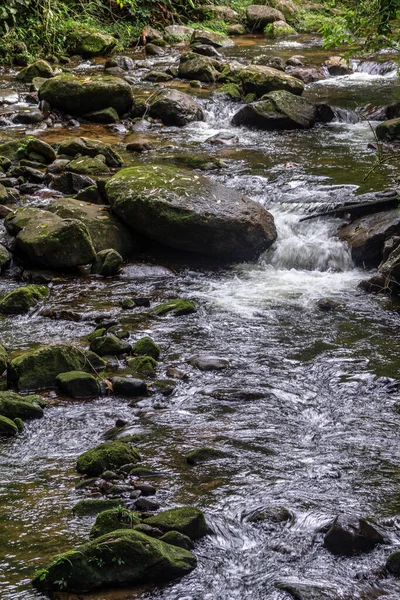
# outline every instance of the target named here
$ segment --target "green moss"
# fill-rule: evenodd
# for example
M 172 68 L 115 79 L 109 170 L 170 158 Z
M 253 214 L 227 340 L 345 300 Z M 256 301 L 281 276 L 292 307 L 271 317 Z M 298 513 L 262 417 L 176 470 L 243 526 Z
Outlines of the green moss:
M 28 285 L 14 290 L 1 299 L 0 304 L 0 313 L 5 314 L 22 314 L 28 312 L 31 308 L 35 307 L 38 303 L 49 295 L 49 290 L 46 286 L 32 285 Z
M 235 100 L 239 101 L 241 99 L 242 95 L 242 90 L 241 86 L 233 83 L 226 83 L 228 84 L 223 84 L 217 91 L 218 94 L 222 94 L 228 96 L 231 100 Z
M 59 374 L 56 379 L 56 381 L 61 391 L 67 395 L 76 398 L 84 398 L 96 396 L 100 394 L 100 386 L 96 378 L 92 375 L 88 373 L 80 371 L 70 371 L 70 372 Z
M 58 149 L 58 154 L 74 157 L 78 155 L 87 156 L 94 158 L 99 155 L 104 156 L 107 166 L 112 167 L 118 167 L 122 166 L 123 162 L 122 158 L 113 149 L 110 145 L 100 141 L 82 137 L 78 138 L 68 138 L 61 143 Z
M 108 334 L 103 336 L 95 338 L 90 345 L 90 350 L 94 352 L 100 356 L 113 355 L 117 355 L 127 353 L 131 351 L 131 346 L 126 342 L 111 334 Z
M 71 32 L 67 40 L 67 44 L 69 51 L 69 53 L 73 55 L 78 54 L 84 57 L 103 56 L 110 53 L 114 49 L 117 44 L 117 40 L 111 36 L 102 33 L 93 29 L 81 28 Z
M 152 310 L 153 314 L 160 316 L 164 316 L 170 314 L 174 316 L 178 316 L 190 314 L 195 312 L 196 308 L 194 302 L 188 300 L 180 299 L 175 299 L 159 305 Z
M 118 507 L 99 513 L 94 524 L 90 532 L 90 538 L 96 538 L 116 530 L 127 529 L 131 529 L 140 522 L 138 514 L 123 507 Z
M 153 377 L 156 375 L 157 362 L 151 357 L 145 356 L 138 356 L 140 357 L 128 358 L 127 360 L 127 364 L 131 373 L 135 376 L 140 378 Z
M 149 337 L 144 337 L 137 341 L 134 345 L 132 350 L 134 354 L 142 356 L 147 356 L 151 357 L 156 360 L 160 357 L 160 349 L 158 345 Z
M 169 531 L 162 536 L 159 540 L 172 545 L 183 548 L 189 551 L 192 550 L 194 546 L 192 540 L 187 536 L 177 531 Z
M 264 29 L 264 34 L 267 38 L 274 39 L 280 37 L 284 37 L 288 35 L 293 35 L 297 33 L 294 28 L 287 24 L 278 25 L 275 23 L 269 23 Z
M 25 420 L 39 418 L 43 417 L 42 399 L 38 396 L 26 396 L 24 397 L 14 392 L 3 391 L 5 392 L 0 392 L 0 415 L 8 418 L 12 420 L 18 418 Z
M 218 459 L 225 458 L 229 455 L 224 452 L 220 450 L 206 447 L 202 447 L 204 448 L 199 448 L 192 451 L 186 456 L 186 460 L 189 464 L 196 465 L 200 463 Z
M 140 460 L 140 454 L 136 448 L 117 440 L 118 441 L 107 442 L 96 447 L 84 453 L 78 457 L 77 464 L 77 471 L 88 476 L 97 476 L 107 470 L 114 470 L 128 463 L 135 463 Z
M 15 422 L 12 420 L 4 416 L 0 415 L 0 436 L 9 437 L 11 437 L 17 435 L 19 430 Z
M 182 508 L 176 508 L 161 512 L 154 516 L 145 519 L 145 524 L 158 528 L 165 532 L 172 531 L 177 531 L 193 539 L 202 537 L 208 533 L 208 529 L 203 512 L 193 507 L 184 507 Z
M 0 343 L 0 376 L 6 370 L 7 366 L 7 352 L 5 348 Z
M 92 500 L 88 499 L 89 500 L 81 500 L 73 507 L 73 511 L 75 515 L 80 517 L 96 515 L 103 512 L 109 509 L 113 509 L 115 510 L 120 506 L 122 501 L 119 499 L 96 499 Z
M 17 427 L 19 432 L 23 431 L 24 429 L 24 423 L 22 419 L 17 417 L 17 418 L 14 419 L 14 422 Z
M 83 156 L 75 159 L 68 164 L 68 171 L 79 174 L 88 175 L 94 175 L 98 174 L 109 173 L 110 171 L 106 164 L 101 159 L 97 158 L 92 158 L 88 156 Z

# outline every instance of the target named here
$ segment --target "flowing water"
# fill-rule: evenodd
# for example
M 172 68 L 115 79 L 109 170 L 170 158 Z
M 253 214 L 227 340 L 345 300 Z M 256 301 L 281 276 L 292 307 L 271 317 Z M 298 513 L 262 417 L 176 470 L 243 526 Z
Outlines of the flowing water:
M 217 155 L 227 166 L 209 176 L 252 197 L 273 212 L 279 234 L 276 244 L 256 263 L 224 267 L 186 264 L 184 257 L 148 259 L 127 265 L 116 279 L 62 277 L 52 283 L 50 305 L 82 314 L 82 321 L 52 320 L 37 313 L 0 321 L 0 335 L 7 348 L 27 349 L 39 343 L 76 340 L 92 331 L 96 314 L 116 315 L 131 332 L 131 342 L 146 332 L 162 347 L 161 375 L 169 365 L 180 367 L 190 375 L 167 399 L 156 394 L 130 407 L 127 401 L 111 396 L 91 401 L 72 401 L 49 394 L 50 405 L 43 419 L 29 423 L 21 436 L 1 444 L 0 469 L 0 598 L 10 600 L 40 600 L 28 582 L 36 568 L 44 565 L 52 556 L 84 541 L 93 520 L 74 518 L 70 508 L 82 497 L 75 469 L 76 456 L 102 440 L 102 435 L 119 417 L 129 421 L 129 431 L 145 436 L 139 446 L 145 464 L 159 473 L 155 481 L 161 506 L 192 504 L 204 510 L 214 533 L 195 545 L 199 567 L 184 579 L 159 589 L 114 591 L 88 596 L 97 600 L 235 600 L 286 600 L 291 597 L 282 587 L 297 586 L 298 597 L 310 600 L 392 600 L 400 598 L 400 583 L 381 570 L 391 549 L 400 545 L 400 428 L 398 380 L 400 364 L 398 314 L 388 302 L 361 292 L 356 286 L 366 274 L 353 266 L 349 251 L 335 236 L 340 220 L 328 219 L 300 222 L 309 207 L 327 206 L 393 185 L 394 172 L 388 166 L 364 179 L 375 158 L 367 143 L 374 141 L 369 124 L 339 117 L 367 103 L 388 104 L 400 98 L 400 84 L 392 70 L 375 67 L 359 69 L 354 75 L 330 79 L 308 86 L 305 96 L 315 101 L 326 101 L 342 109 L 336 122 L 307 131 L 276 133 L 231 128 L 230 119 L 238 106 L 202 90 L 197 94 L 207 114 L 206 121 L 182 128 L 153 128 L 145 134 L 156 142 L 159 155 L 203 153 Z M 363 515 L 379 520 L 391 543 L 354 558 L 335 558 L 324 549 L 321 529 L 339 513 Z M 197 301 L 196 315 L 152 321 L 121 310 L 118 302 L 130 295 L 149 296 L 153 301 L 179 295 Z M 299 53 L 318 64 L 328 56 L 315 37 L 304 37 L 295 42 L 268 44 L 256 36 L 241 37 L 229 54 L 241 60 L 263 52 L 287 57 Z M 138 135 L 99 126 L 44 129 L 39 136 L 51 142 L 73 135 L 86 135 L 119 144 Z M 197 446 L 212 446 L 228 452 L 229 458 L 193 467 L 186 465 L 184 455 Z M 189 357 L 201 352 L 229 359 L 229 369 L 201 374 L 188 364 Z M 269 506 L 284 506 L 294 515 L 287 523 L 252 523 L 250 516 Z M 237 138 L 231 146 L 215 147 L 206 140 L 217 133 L 234 134 Z M 328 296 L 341 303 L 337 311 L 319 312 L 315 301 Z M 11 289 L 19 284 L 7 278 L 0 280 L 0 292 Z M 3 77 L 4 96 L 13 94 L 11 79 Z M 6 131 L 4 137 L 21 135 L 20 128 Z M 130 160 L 153 161 L 155 154 Z M 143 86 L 139 91 L 146 95 L 154 88 Z

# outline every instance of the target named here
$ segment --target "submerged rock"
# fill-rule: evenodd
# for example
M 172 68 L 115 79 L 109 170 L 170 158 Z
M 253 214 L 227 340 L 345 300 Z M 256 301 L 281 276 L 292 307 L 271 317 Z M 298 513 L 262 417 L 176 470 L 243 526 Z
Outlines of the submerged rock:
M 165 245 L 181 250 L 212 255 L 223 260 L 243 260 L 256 258 L 273 243 L 276 237 L 276 231 L 273 218 L 263 207 L 240 193 L 185 170 L 168 166 L 141 165 L 122 170 L 109 180 L 106 186 L 106 193 L 113 210 L 131 228 Z
M 268 130 L 283 130 L 311 128 L 314 124 L 316 119 L 316 110 L 315 106 L 306 100 L 286 91 L 275 91 L 263 96 L 259 101 L 248 104 L 242 107 L 233 117 L 232 122 L 235 125 L 243 125 Z
M 196 312 L 196 308 L 195 303 L 189 300 L 182 299 L 174 299 L 156 306 L 152 311 L 154 315 L 160 316 L 164 316 L 170 314 L 174 316 L 181 316 L 189 314 Z
M 147 385 L 143 380 L 130 377 L 114 377 L 110 380 L 113 386 L 113 390 L 115 394 L 128 397 L 132 397 L 143 396 L 147 395 Z
M 201 355 L 192 357 L 189 361 L 195 367 L 202 371 L 214 371 L 221 370 L 225 369 L 229 367 L 229 362 L 227 359 L 219 357 L 207 355 Z
M 74 398 L 85 398 L 94 397 L 100 394 L 100 386 L 96 378 L 89 373 L 78 371 L 69 371 L 71 372 L 61 373 L 56 377 L 56 381 L 61 391 L 67 395 Z
M 16 289 L 9 293 L 0 300 L 0 314 L 22 314 L 27 312 L 36 306 L 49 295 L 49 289 L 45 286 L 29 285 Z
M 204 115 L 202 110 L 195 100 L 189 95 L 174 89 L 164 89 L 151 100 L 149 106 L 149 112 L 150 116 L 161 119 L 165 125 L 170 125 L 183 126 L 194 121 L 200 121 L 204 119 Z
M 100 537 L 82 546 L 75 550 L 59 556 L 41 572 L 39 572 L 32 582 L 37 589 L 44 592 L 59 591 L 59 581 L 64 581 L 63 591 L 81 593 L 103 588 L 130 586 L 140 583 L 150 583 L 167 581 L 187 574 L 196 567 L 196 559 L 194 555 L 184 549 L 173 546 L 134 530 L 118 530 Z
M 77 461 L 77 472 L 91 477 L 100 475 L 107 470 L 115 470 L 124 465 L 132 463 L 134 464 L 140 460 L 140 455 L 137 449 L 122 441 L 116 440 L 102 444 L 80 455 Z
M 205 462 L 226 458 L 228 455 L 227 453 L 217 449 L 205 447 L 201 448 L 198 448 L 192 451 L 185 457 L 187 462 L 192 465 L 196 465 Z
M 345 555 L 349 556 L 358 554 L 372 550 L 376 545 L 385 543 L 385 539 L 375 526 L 362 518 L 340 516 L 336 518 L 326 534 L 324 540 L 325 547 L 334 555 Z

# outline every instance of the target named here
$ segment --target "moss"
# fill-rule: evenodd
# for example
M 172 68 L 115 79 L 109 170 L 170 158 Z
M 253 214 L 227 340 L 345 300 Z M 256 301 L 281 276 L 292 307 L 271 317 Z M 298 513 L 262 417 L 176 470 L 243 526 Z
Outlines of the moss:
M 36 61 L 32 64 L 24 68 L 17 74 L 16 78 L 20 81 L 26 83 L 30 83 L 33 79 L 37 77 L 46 78 L 50 78 L 54 76 L 53 70 L 50 64 L 42 59 Z
M 67 395 L 76 398 L 84 398 L 97 396 L 100 392 L 100 386 L 96 378 L 92 375 L 88 373 L 80 371 L 69 371 L 71 372 L 61 373 L 56 377 L 56 381 L 61 391 Z
M 141 466 L 143 467 L 134 467 L 129 473 L 130 475 L 140 477 L 148 477 L 156 474 L 154 470 L 150 468 L 145 467 Z
M 56 386 L 56 378 L 60 373 L 72 371 L 81 371 L 90 372 L 105 368 L 106 362 L 94 353 L 66 344 L 53 344 L 46 346 L 40 347 L 34 350 L 26 352 L 11 361 L 9 371 L 9 378 L 11 382 L 17 385 L 18 389 L 23 390 L 31 390 L 51 388 Z
M 105 328 L 101 328 L 95 330 L 85 337 L 85 338 L 89 343 L 105 334 L 107 330 Z
M 187 536 L 177 531 L 170 531 L 161 536 L 160 540 L 171 545 L 183 548 L 189 551 L 193 549 L 194 546 L 192 540 Z
M 13 420 L 17 418 L 24 420 L 39 418 L 43 417 L 42 399 L 38 396 L 27 396 L 23 397 L 16 393 L 5 391 L 0 393 L 0 415 Z
M 17 418 L 14 419 L 14 422 L 17 427 L 19 432 L 23 431 L 25 426 L 24 427 L 24 423 L 22 419 L 17 417 Z
M 49 295 L 49 290 L 46 286 L 32 285 L 28 285 L 14 290 L 1 299 L 0 304 L 0 313 L 5 314 L 22 314 L 28 312 L 31 308 L 35 307 L 38 303 Z
M 192 465 L 196 465 L 200 463 L 218 459 L 225 458 L 230 455 L 220 450 L 206 447 L 202 447 L 204 448 L 199 448 L 192 451 L 185 457 L 187 462 Z
M 242 90 L 241 86 L 233 83 L 226 83 L 221 86 L 217 91 L 218 94 L 222 94 L 228 96 L 231 100 L 235 100 L 239 101 L 241 99 L 242 95 Z
M 5 348 L 0 343 L 0 375 L 3 374 L 7 367 L 7 352 Z
M 12 420 L 4 416 L 0 415 L 0 436 L 9 437 L 11 437 L 17 435 L 19 430 L 15 422 Z
M 115 123 L 119 120 L 119 116 L 115 109 L 110 107 L 97 111 L 93 111 L 82 116 L 89 122 L 110 124 Z
M 131 346 L 126 342 L 111 334 L 108 334 L 103 336 L 95 338 L 90 345 L 90 350 L 94 352 L 100 356 L 113 355 L 118 355 L 127 353 L 131 351 Z
M 219 158 L 214 156 L 194 154 L 175 154 L 170 156 L 164 156 L 160 157 L 163 162 L 171 163 L 180 166 L 184 166 L 192 169 L 207 170 L 214 170 L 224 168 L 228 164 Z
M 153 314 L 160 316 L 164 316 L 170 314 L 174 316 L 180 316 L 195 313 L 196 309 L 194 302 L 188 300 L 180 299 L 174 299 L 159 305 L 152 310 Z
M 85 57 L 103 56 L 110 53 L 114 49 L 117 44 L 117 40 L 113 37 L 94 30 L 81 28 L 72 32 L 67 39 L 67 44 L 68 50 L 71 55 L 79 54 Z
M 134 345 L 132 349 L 133 353 L 137 355 L 143 356 L 147 356 L 151 357 L 156 360 L 160 357 L 160 349 L 158 345 L 149 337 L 144 337 L 137 341 Z
M 283 37 L 296 34 L 295 29 L 288 24 L 283 22 L 273 23 L 269 23 L 264 29 L 264 34 L 267 38 L 274 39 L 279 37 Z
M 123 265 L 123 258 L 116 250 L 112 249 L 106 249 L 101 251 L 97 254 L 95 259 L 92 265 L 91 272 L 94 274 L 98 274 L 107 277 L 113 276 L 117 274 L 121 269 Z
M 157 362 L 152 357 L 144 356 L 138 356 L 140 357 L 128 358 L 127 361 L 128 367 L 131 373 L 136 377 L 154 377 L 156 374 Z
M 107 442 L 96 447 L 84 453 L 78 457 L 77 464 L 77 471 L 88 476 L 97 476 L 107 470 L 114 470 L 128 463 L 135 463 L 140 460 L 140 454 L 136 448 L 117 440 L 118 441 Z
M 80 517 L 96 515 L 103 512 L 109 509 L 116 509 L 120 506 L 122 501 L 119 499 L 95 499 L 93 500 L 89 499 L 87 500 L 81 500 L 73 507 L 73 511 L 75 515 Z
M 163 396 L 167 396 L 171 395 L 174 391 L 177 385 L 176 381 L 169 379 L 158 379 L 151 383 L 151 389 L 153 392 L 157 392 L 163 395 Z
M 93 175 L 106 173 L 110 172 L 109 168 L 101 159 L 97 158 L 92 158 L 88 156 L 82 156 L 84 157 L 77 158 L 70 162 L 67 167 L 68 171 L 79 174 L 88 175 Z
M 158 528 L 165 532 L 172 531 L 177 531 L 193 539 L 202 537 L 208 533 L 208 528 L 202 511 L 193 507 L 184 507 L 182 508 L 176 508 L 161 512 L 154 516 L 148 518 L 144 520 L 145 524 Z
M 82 137 L 78 138 L 74 138 L 68 138 L 61 143 L 58 149 L 58 153 L 69 156 L 74 157 L 78 155 L 87 156 L 94 158 L 99 155 L 104 156 L 108 167 L 117 167 L 122 166 L 123 162 L 122 158 L 113 149 L 110 145 L 100 141 Z
M 90 531 L 90 538 L 96 538 L 116 530 L 127 529 L 131 529 L 140 522 L 138 514 L 132 511 L 122 507 L 121 507 L 103 511 L 98 515 L 94 524 Z

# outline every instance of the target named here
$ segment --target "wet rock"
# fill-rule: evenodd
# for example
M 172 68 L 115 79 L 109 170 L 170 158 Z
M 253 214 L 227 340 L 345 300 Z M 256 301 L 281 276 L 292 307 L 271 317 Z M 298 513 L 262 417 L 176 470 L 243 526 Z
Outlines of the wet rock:
M 86 398 L 95 397 L 100 394 L 100 386 L 96 378 L 92 375 L 88 373 L 80 371 L 70 371 L 72 372 L 61 373 L 56 377 L 56 381 L 60 390 L 65 394 L 73 398 Z
M 323 65 L 328 71 L 330 75 L 335 76 L 340 76 L 352 73 L 353 71 L 349 66 L 347 61 L 341 57 L 337 56 L 333 56 L 323 63 Z
M 101 195 L 99 189 L 97 185 L 93 185 L 86 188 L 82 190 L 75 196 L 75 200 L 81 201 L 86 203 L 91 204 L 103 205 L 104 199 Z
M 70 74 L 62 74 L 46 81 L 39 90 L 39 99 L 47 101 L 51 107 L 75 115 L 83 115 L 89 112 L 98 111 L 111 107 L 121 116 L 131 108 L 133 100 L 132 90 L 129 84 L 122 79 L 111 76 L 93 76 L 82 79 Z
M 77 174 L 88 175 L 105 174 L 109 174 L 110 170 L 105 163 L 104 158 L 101 154 L 99 157 L 92 158 L 87 156 L 80 157 L 73 160 L 67 165 L 67 170 Z
M 154 149 L 155 149 L 155 147 L 154 143 L 148 140 L 144 139 L 142 140 L 136 140 L 135 142 L 131 142 L 127 144 L 126 149 L 127 151 L 141 153 L 150 151 Z
M 349 224 L 339 229 L 338 236 L 340 240 L 348 243 L 351 249 L 352 258 L 357 265 L 372 267 L 378 266 L 382 259 L 383 250 L 385 241 L 391 237 L 400 233 L 400 217 L 398 209 L 395 209 L 364 216 L 354 220 Z
M 175 390 L 176 386 L 176 382 L 172 380 L 166 379 L 158 379 L 151 383 L 151 392 L 158 393 L 165 397 L 170 396 Z
M 318 309 L 324 312 L 329 312 L 336 309 L 341 307 L 342 306 L 341 302 L 335 300 L 331 298 L 320 298 L 316 303 L 316 307 L 317 305 Z
M 7 367 L 7 352 L 4 346 L 0 344 L 0 375 L 2 375 L 5 371 Z
M 187 462 L 192 465 L 197 465 L 202 463 L 225 458 L 229 455 L 227 453 L 217 449 L 205 447 L 201 448 L 198 448 L 192 451 L 185 457 Z
M 130 371 L 134 377 L 141 378 L 154 377 L 156 373 L 157 366 L 157 362 L 151 357 L 144 356 L 142 357 L 127 358 L 127 364 Z
M 154 511 L 158 510 L 160 507 L 159 503 L 156 502 L 145 497 L 139 497 L 135 502 L 135 508 L 138 510 L 143 512 Z
M 308 84 L 316 81 L 328 79 L 323 69 L 316 67 L 309 67 L 305 68 L 299 67 L 289 71 L 289 74 L 293 77 L 298 78 L 306 84 Z
M 125 442 L 116 440 L 102 444 L 80 455 L 77 461 L 77 472 L 89 476 L 98 476 L 106 470 L 113 470 L 117 469 L 123 465 L 130 463 L 137 463 L 140 459 L 140 455 L 137 449 Z
M 165 155 L 159 158 L 164 162 L 193 169 L 204 170 L 204 171 L 215 170 L 227 167 L 227 163 L 217 157 L 208 155 L 186 154 L 174 154 L 169 156 Z
M 113 388 L 115 394 L 127 397 L 147 396 L 147 387 L 146 383 L 142 380 L 128 377 L 113 377 L 111 381 Z
M 160 541 L 185 549 L 189 551 L 193 549 L 194 545 L 191 539 L 187 536 L 177 531 L 170 531 L 166 533 L 161 537 L 160 536 Z
M 218 80 L 220 72 L 222 69 L 222 64 L 212 58 L 193 53 L 186 53 L 181 56 L 180 61 L 178 74 L 180 78 L 191 80 L 196 80 L 207 83 L 213 83 Z
M 267 25 L 276 21 L 285 21 L 285 17 L 283 13 L 278 10 L 273 8 L 269 6 L 255 5 L 251 5 L 246 7 L 246 23 L 249 29 L 253 32 L 262 32 Z
M 283 59 L 278 57 L 262 54 L 254 58 L 252 62 L 253 64 L 258 65 L 270 67 L 276 69 L 280 71 L 285 71 L 285 63 Z
M 133 354 L 144 356 L 149 356 L 156 360 L 159 358 L 161 352 L 159 347 L 150 337 L 146 336 L 146 337 L 139 339 L 134 345 L 132 349 Z
M 161 119 L 164 124 L 182 126 L 194 121 L 204 120 L 204 115 L 202 110 L 195 100 L 189 95 L 174 89 L 164 89 L 152 99 L 149 105 L 149 112 L 150 116 Z
M 164 71 L 159 71 L 153 70 L 155 71 L 151 71 L 143 77 L 143 81 L 148 81 L 158 83 L 170 81 L 173 79 L 173 76 Z
M 112 509 L 121 506 L 121 499 L 89 499 L 79 501 L 73 508 L 74 515 L 81 517 L 87 516 L 91 516 L 99 514 L 108 509 Z
M 145 519 L 145 524 L 155 527 L 165 532 L 173 531 L 177 531 L 187 536 L 192 540 L 200 538 L 208 534 L 208 527 L 205 520 L 204 514 L 199 510 L 193 507 L 184 507 L 182 508 L 176 508 L 160 512 L 156 515 Z
M 56 386 L 56 377 L 61 373 L 73 371 L 80 371 L 91 372 L 95 369 L 100 370 L 104 368 L 106 364 L 104 360 L 95 354 L 68 344 L 50 344 L 23 353 L 11 361 L 8 374 L 9 380 L 16 385 L 19 390 L 32 390 L 50 388 Z
M 12 122 L 16 124 L 20 124 L 29 125 L 41 123 L 45 119 L 45 115 L 37 108 L 28 108 L 26 109 L 22 109 L 12 118 Z
M 22 208 L 7 216 L 5 220 L 5 225 L 9 233 L 15 236 L 15 253 L 27 263 L 37 266 L 53 269 L 64 269 L 87 264 L 95 258 L 95 252 L 89 232 L 84 224 L 74 219 L 63 219 L 57 215 L 50 212 L 34 208 Z M 74 241 L 73 246 L 70 240 Z
M 288 36 L 296 34 L 296 30 L 286 22 L 281 20 L 279 20 L 267 25 L 264 29 L 264 33 L 267 38 L 274 39 Z
M 115 355 L 125 354 L 130 352 L 131 348 L 130 344 L 125 342 L 114 335 L 110 334 L 93 339 L 90 345 L 90 350 L 96 354 L 100 356 Z
M 32 82 L 34 78 L 40 77 L 45 79 L 52 78 L 54 75 L 53 69 L 49 63 L 41 59 L 36 61 L 30 65 L 24 68 L 17 74 L 16 78 L 20 81 L 26 83 Z
M 123 259 L 121 255 L 114 249 L 106 249 L 99 252 L 96 256 L 94 261 L 92 265 L 91 272 L 106 277 L 114 276 L 118 274 L 122 267 L 123 263 Z
M 276 91 L 263 96 L 259 101 L 248 104 L 242 107 L 233 117 L 232 123 L 237 126 L 245 126 L 268 130 L 280 130 L 303 129 L 310 128 L 314 125 L 316 118 L 316 111 L 315 106 L 304 99 L 285 91 Z
M 294 55 L 287 59 L 286 64 L 287 66 L 296 67 L 303 67 L 304 65 L 302 59 L 305 57 L 301 56 L 298 56 Z
M 290 511 L 286 508 L 282 506 L 269 506 L 259 509 L 255 510 L 249 515 L 247 521 L 255 523 L 262 522 L 279 523 L 283 523 L 288 521 L 292 519 L 292 515 Z
M 389 573 L 397 577 L 400 577 L 400 551 L 396 551 L 392 553 L 391 553 L 387 560 L 386 565 L 386 567 Z
M 89 30 L 79 29 L 71 32 L 67 38 L 67 44 L 70 56 L 79 55 L 88 58 L 96 56 L 103 56 L 110 53 L 117 44 L 117 40 L 110 35 L 104 34 L 97 31 Z
M 49 290 L 46 286 L 28 285 L 14 290 L 3 297 L 0 301 L 0 313 L 9 315 L 14 314 L 23 314 L 35 307 L 49 295 Z
M 87 113 L 83 115 L 83 118 L 91 122 L 95 123 L 99 123 L 110 124 L 115 123 L 119 120 L 119 116 L 116 110 L 112 106 L 104 109 Z
M 43 409 L 44 403 L 41 397 L 36 395 L 22 396 L 14 392 L 5 391 L 7 392 L 0 392 L 0 415 L 9 419 L 14 420 L 18 418 L 24 421 L 43 417 Z
M 286 21 L 291 25 L 295 25 L 298 19 L 299 7 L 295 3 L 290 0 L 269 0 L 269 5 L 283 13 Z
M 15 422 L 12 420 L 8 418 L 1 415 L 0 416 L 0 437 L 11 437 L 17 435 L 19 430 Z
M 106 510 L 98 514 L 95 522 L 90 531 L 90 538 L 94 539 L 116 530 L 133 529 L 135 525 L 139 524 L 140 520 L 138 514 L 133 511 L 120 507 L 108 510 Z
M 195 312 L 196 308 L 194 302 L 188 300 L 182 299 L 174 299 L 159 305 L 153 309 L 153 313 L 158 316 L 164 316 L 170 314 L 174 316 L 181 316 L 191 314 Z
M 386 277 L 382 274 L 377 274 L 370 278 L 359 282 L 358 287 L 368 293 L 381 293 L 388 292 L 390 288 L 388 287 Z
M 199 54 L 205 56 L 218 58 L 221 56 L 214 46 L 207 44 L 200 44 L 193 46 L 192 51 L 197 54 Z
M 325 547 L 334 555 L 344 555 L 349 556 L 358 554 L 372 550 L 376 545 L 385 543 L 385 539 L 375 526 L 362 518 L 339 516 L 335 520 L 326 534 L 324 540 Z
M 58 152 L 59 155 L 65 155 L 76 159 L 79 155 L 94 158 L 99 155 L 104 156 L 106 165 L 110 167 L 118 167 L 122 166 L 123 162 L 122 158 L 116 153 L 110 145 L 100 141 L 82 137 L 73 137 L 65 140 L 59 145 Z
M 220 132 L 211 137 L 206 139 L 205 142 L 213 145 L 220 146 L 229 146 L 239 142 L 238 136 L 232 133 Z
M 49 186 L 52 190 L 60 192 L 64 194 L 71 195 L 76 194 L 86 188 L 91 187 L 95 184 L 94 180 L 86 176 L 72 173 L 63 173 L 62 175 L 54 177 L 51 182 Z
M 11 169 L 9 173 L 12 177 L 18 177 L 16 178 L 22 177 L 26 181 L 34 183 L 43 183 L 45 179 L 45 174 L 41 171 L 36 168 L 34 168 L 27 166 L 18 166 Z
M 376 135 L 379 140 L 392 141 L 400 139 L 400 118 L 396 118 L 380 123 L 376 128 Z
M 270 246 L 276 238 L 276 231 L 272 215 L 258 204 L 234 190 L 223 186 L 201 176 L 188 177 L 188 171 L 168 166 L 141 165 L 122 170 L 110 179 L 106 186 L 107 197 L 115 213 L 131 228 L 155 240 L 173 248 L 189 252 L 205 253 L 222 259 L 231 261 L 255 258 Z M 214 203 L 208 202 L 211 197 Z
M 6 266 L 10 261 L 11 260 L 11 256 L 7 249 L 2 245 L 0 243 L 0 268 L 2 268 Z M 7 215 L 8 213 L 12 211 L 9 211 L 2 215 L 3 217 Z M 1 215 L 1 209 L 0 212 L 0 218 L 2 218 Z
M 167 39 L 171 42 L 178 42 L 188 40 L 190 39 L 194 31 L 194 28 L 186 26 L 176 25 L 170 25 L 165 28 L 165 32 Z
M 105 63 L 105 69 L 114 67 L 118 67 L 125 71 L 129 71 L 134 70 L 135 66 L 134 61 L 130 57 L 121 55 L 117 55 L 107 59 Z
M 61 554 L 54 562 L 47 566 L 44 577 L 36 576 L 32 583 L 39 590 L 47 593 L 53 590 L 59 591 L 59 580 L 65 581 L 65 591 L 78 593 L 90 591 L 101 588 L 120 586 L 128 587 L 137 584 L 167 581 L 187 574 L 196 567 L 196 557 L 186 550 L 165 543 L 134 530 L 118 530 L 94 540 L 80 547 L 75 551 L 69 551 L 65 556 L 65 560 Z M 101 555 L 101 561 L 92 558 Z
M 160 47 L 159 46 L 152 43 L 147 43 L 145 47 L 145 52 L 147 56 L 161 56 L 165 54 L 164 50 Z
M 302 582 L 298 581 L 291 582 L 280 582 L 276 584 L 277 588 L 286 592 L 292 596 L 296 600 L 340 600 L 344 596 L 340 593 L 336 593 L 336 591 L 332 589 L 332 586 L 325 586 L 317 582 L 309 581 Z
M 244 65 L 240 63 L 230 63 L 223 71 L 220 78 L 222 82 L 234 83 L 242 86 L 245 94 L 255 94 L 256 98 L 261 98 L 262 96 L 271 92 L 282 90 L 300 96 L 304 90 L 304 84 L 299 80 L 276 69 L 270 67 L 259 65 Z
M 142 496 L 152 496 L 156 494 L 156 488 L 153 486 L 147 483 L 139 483 L 135 482 L 134 486 L 136 490 L 138 490 L 141 492 Z
M 34 138 L 28 140 L 25 151 L 27 155 L 34 153 L 38 154 L 43 158 L 45 163 L 49 164 L 54 162 L 56 159 L 56 153 L 54 149 L 47 143 L 41 140 Z
M 212 46 L 216 48 L 223 48 L 234 47 L 234 42 L 224 35 L 219 33 L 198 29 L 194 31 L 190 41 L 191 45 L 199 44 Z
M 193 357 L 189 360 L 191 365 L 197 368 L 202 371 L 213 371 L 226 369 L 230 366 L 228 360 L 223 358 L 207 355 L 201 355 Z

